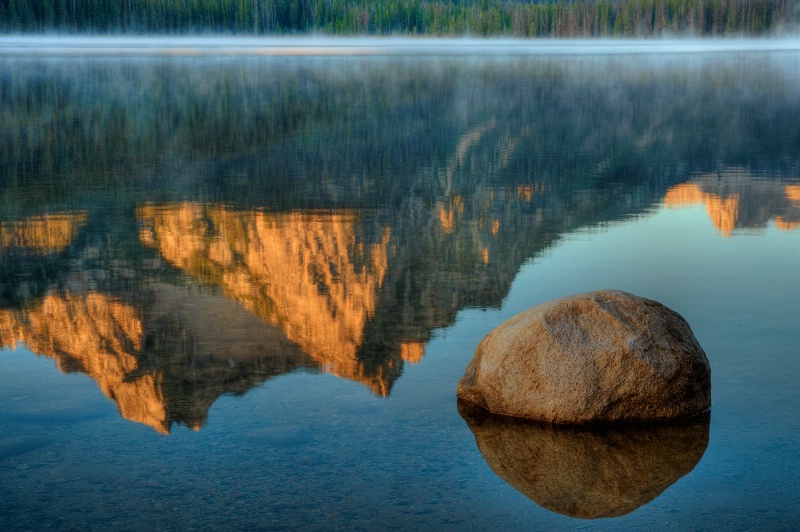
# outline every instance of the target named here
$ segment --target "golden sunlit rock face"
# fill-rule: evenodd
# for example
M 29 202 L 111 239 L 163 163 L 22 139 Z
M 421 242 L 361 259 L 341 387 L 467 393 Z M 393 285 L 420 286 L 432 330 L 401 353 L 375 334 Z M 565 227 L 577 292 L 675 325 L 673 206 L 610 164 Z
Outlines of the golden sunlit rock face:
M 405 361 L 411 363 L 416 363 L 421 361 L 424 356 L 425 345 L 420 342 L 403 342 L 400 347 L 401 358 Z
M 775 227 L 782 231 L 792 231 L 797 230 L 800 226 L 800 221 L 788 221 L 784 220 L 780 215 L 775 218 Z
M 16 314 L 6 310 L 0 317 L 0 336 L 3 346 L 16 346 L 17 342 L 24 343 L 34 352 L 54 358 L 63 372 L 80 371 L 95 380 L 104 394 L 117 402 L 123 417 L 152 427 L 162 433 L 168 432 L 167 415 L 162 394 L 157 384 L 160 375 L 146 375 L 137 379 L 128 379 L 138 368 L 137 352 L 141 349 L 143 336 L 142 323 L 138 312 L 130 306 L 97 293 L 75 295 L 68 293 L 63 294 L 49 293 L 37 307 Z
M 72 242 L 80 229 L 86 222 L 86 212 L 66 212 L 65 213 L 49 214 L 27 218 L 23 220 L 11 222 L 0 222 L 0 250 L 14 248 L 31 251 L 41 255 L 59 252 L 67 248 Z
M 439 219 L 442 229 L 445 234 L 451 234 L 454 230 L 457 217 L 463 214 L 464 206 L 460 196 L 455 196 L 448 199 L 447 203 L 443 202 L 439 202 Z
M 757 178 L 745 170 L 733 168 L 718 173 L 700 175 L 688 182 L 677 185 L 669 189 L 664 198 L 664 205 L 669 208 L 698 205 L 704 205 L 715 228 L 725 237 L 730 237 L 737 228 L 764 228 L 772 219 L 779 230 L 790 231 L 800 227 L 800 185 L 783 185 L 780 181 Z
M 669 189 L 664 199 L 666 207 L 675 207 L 695 205 L 705 205 L 709 217 L 714 225 L 724 237 L 730 237 L 737 223 L 739 199 L 738 195 L 733 195 L 725 198 L 704 192 L 699 185 L 691 183 L 684 183 Z
M 106 396 L 115 401 L 122 417 L 146 425 L 163 434 L 169 433 L 173 423 L 178 422 L 196 429 L 204 425 L 210 405 L 223 393 L 241 393 L 267 378 L 289 372 L 298 367 L 313 367 L 312 362 L 275 327 L 266 325 L 235 302 L 221 296 L 191 288 L 157 284 L 148 288 L 143 298 L 149 302 L 139 308 L 91 291 L 87 294 L 49 293 L 34 307 L 20 311 L 0 311 L 0 347 L 13 347 L 22 342 L 32 351 L 53 358 L 61 371 L 85 373 L 95 381 Z
M 800 207 L 800 185 L 789 185 L 785 187 L 785 194 L 788 200 L 795 204 L 798 207 Z
M 222 287 L 226 296 L 234 300 L 269 324 L 280 328 L 288 339 L 314 360 L 322 371 L 364 383 L 380 395 L 387 395 L 394 375 L 385 375 L 383 367 L 369 373 L 357 356 L 368 320 L 374 316 L 379 291 L 387 268 L 389 231 L 385 229 L 377 242 L 369 243 L 358 242 L 356 236 L 356 215 L 352 213 L 271 213 L 232 210 L 222 206 L 204 206 L 192 203 L 145 207 L 138 208 L 142 242 L 157 249 L 165 260 L 202 282 Z

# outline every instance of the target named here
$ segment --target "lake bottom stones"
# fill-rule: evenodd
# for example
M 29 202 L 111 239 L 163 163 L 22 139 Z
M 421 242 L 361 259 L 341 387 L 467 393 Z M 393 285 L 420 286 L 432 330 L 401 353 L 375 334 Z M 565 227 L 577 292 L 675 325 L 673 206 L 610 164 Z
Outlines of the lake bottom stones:
M 690 417 L 708 410 L 711 404 L 710 367 L 706 356 L 687 323 L 679 314 L 657 302 L 622 291 L 602 290 L 553 300 L 524 311 L 500 325 L 482 340 L 458 385 L 457 396 L 492 413 L 560 424 L 574 424 L 660 421 Z

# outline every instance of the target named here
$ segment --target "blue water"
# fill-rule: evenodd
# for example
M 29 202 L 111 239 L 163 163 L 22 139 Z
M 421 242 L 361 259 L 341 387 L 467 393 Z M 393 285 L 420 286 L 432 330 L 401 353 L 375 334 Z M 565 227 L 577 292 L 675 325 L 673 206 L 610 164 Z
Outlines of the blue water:
M 418 65 L 402 59 L 226 58 L 3 60 L 4 121 L 2 167 L 0 356 L 0 529 L 90 529 L 795 529 L 800 505 L 800 366 L 798 344 L 800 245 L 800 140 L 794 127 L 800 100 L 793 89 L 799 52 L 710 51 L 685 63 L 661 49 L 637 63 L 604 56 L 562 65 L 553 60 L 435 56 Z M 454 390 L 479 341 L 493 328 L 524 309 L 553 298 L 609 287 L 660 301 L 685 317 L 711 362 L 713 402 L 707 447 L 695 466 L 653 499 L 620 518 L 578 519 L 545 509 L 499 478 L 487 463 L 457 408 Z M 154 403 L 122 397 L 127 385 L 153 377 Z M 135 410 L 130 405 L 166 405 L 164 425 Z M 107 377 L 120 360 L 125 378 Z M 252 353 L 265 354 L 269 366 L 259 366 Z M 320 345 L 325 330 L 340 331 Z

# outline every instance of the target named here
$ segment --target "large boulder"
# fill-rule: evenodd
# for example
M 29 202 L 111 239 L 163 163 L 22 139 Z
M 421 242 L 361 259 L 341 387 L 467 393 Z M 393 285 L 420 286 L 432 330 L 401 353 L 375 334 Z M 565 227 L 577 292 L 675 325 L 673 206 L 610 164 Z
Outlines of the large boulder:
M 620 291 L 603 290 L 550 301 L 523 312 L 500 325 L 483 339 L 457 387 L 458 397 L 497 414 L 565 424 L 653 421 L 688 417 L 706 411 L 711 405 L 710 367 L 707 358 L 687 323 L 680 315 L 657 302 Z

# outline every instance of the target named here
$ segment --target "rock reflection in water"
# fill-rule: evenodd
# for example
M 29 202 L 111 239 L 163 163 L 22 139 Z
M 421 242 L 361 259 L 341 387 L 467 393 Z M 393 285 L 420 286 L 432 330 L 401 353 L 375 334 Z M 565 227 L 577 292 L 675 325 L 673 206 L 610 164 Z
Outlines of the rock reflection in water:
M 486 462 L 500 478 L 544 508 L 572 517 L 587 519 L 616 517 L 627 514 L 656 498 L 670 486 L 693 469 L 701 459 L 708 445 L 710 418 L 709 413 L 690 419 L 668 424 L 616 427 L 607 426 L 588 428 L 555 425 L 492 415 L 460 400 L 459 411 L 476 437 L 477 444 Z
M 234 302 L 222 296 L 193 288 L 157 284 L 138 292 L 136 304 L 127 303 L 93 292 L 82 294 L 51 292 L 37 304 L 20 311 L 0 310 L 0 348 L 24 343 L 34 352 L 54 358 L 62 372 L 81 372 L 94 379 L 105 395 L 116 402 L 122 417 L 151 427 L 162 434 L 168 434 L 175 422 L 197 430 L 205 424 L 209 408 L 219 396 L 226 393 L 241 394 L 264 380 L 302 367 L 315 368 L 315 363 L 295 345 L 286 339 L 277 327 L 267 325 Z
M 799 108 L 795 70 L 775 67 L 754 59 L 700 60 L 687 71 L 685 61 L 648 64 L 628 60 L 499 58 L 472 59 L 346 58 L 319 60 L 272 58 L 246 60 L 56 62 L 3 59 L 4 128 L 0 128 L 3 178 L 0 182 L 0 347 L 23 343 L 34 352 L 54 358 L 64 371 L 85 371 L 118 406 L 122 415 L 166 433 L 174 423 L 202 427 L 212 401 L 223 393 L 243 393 L 270 377 L 300 368 L 327 373 L 362 383 L 377 396 L 389 396 L 405 365 L 422 361 L 434 332 L 452 326 L 462 308 L 500 308 L 520 268 L 576 229 L 599 227 L 650 212 L 676 183 L 725 168 L 772 179 L 746 207 L 744 192 L 726 203 L 733 228 L 746 221 L 745 207 L 759 213 L 762 200 L 777 227 L 790 228 L 799 221 L 800 191 L 796 179 L 797 137 L 789 135 Z M 758 99 L 740 90 L 740 77 L 764 80 Z M 696 177 L 691 181 L 705 193 L 727 199 L 732 194 Z M 764 162 L 763 139 L 769 139 L 769 160 Z
M 71 244 L 79 230 L 86 222 L 86 212 L 66 212 L 62 213 L 41 215 L 14 222 L 8 222 L 0 221 L 0 251 L 5 252 L 9 250 L 22 250 L 42 255 L 63 251 Z
M 194 202 L 159 206 L 150 205 L 139 208 L 137 213 L 142 229 L 140 237 L 145 244 L 157 248 L 165 260 L 202 283 L 221 287 L 225 296 L 256 316 L 267 326 L 280 328 L 287 339 L 297 345 L 314 360 L 322 371 L 367 384 L 377 395 L 386 396 L 400 369 L 399 361 L 388 360 L 369 369 L 359 357 L 367 322 L 374 317 L 380 288 L 387 268 L 387 248 L 390 237 L 389 229 L 378 230 L 373 243 L 357 239 L 358 217 L 352 213 L 295 213 L 279 214 L 233 210 L 222 206 L 203 206 Z
M 723 237 L 732 236 L 734 230 L 743 228 L 754 229 L 764 228 L 772 219 L 778 229 L 786 231 L 800 229 L 800 185 L 788 184 L 779 180 L 759 178 L 746 169 L 736 168 L 729 168 L 719 172 L 699 175 L 686 182 L 670 187 L 664 198 L 664 203 L 667 207 L 672 208 L 695 205 L 704 205 L 711 221 Z

